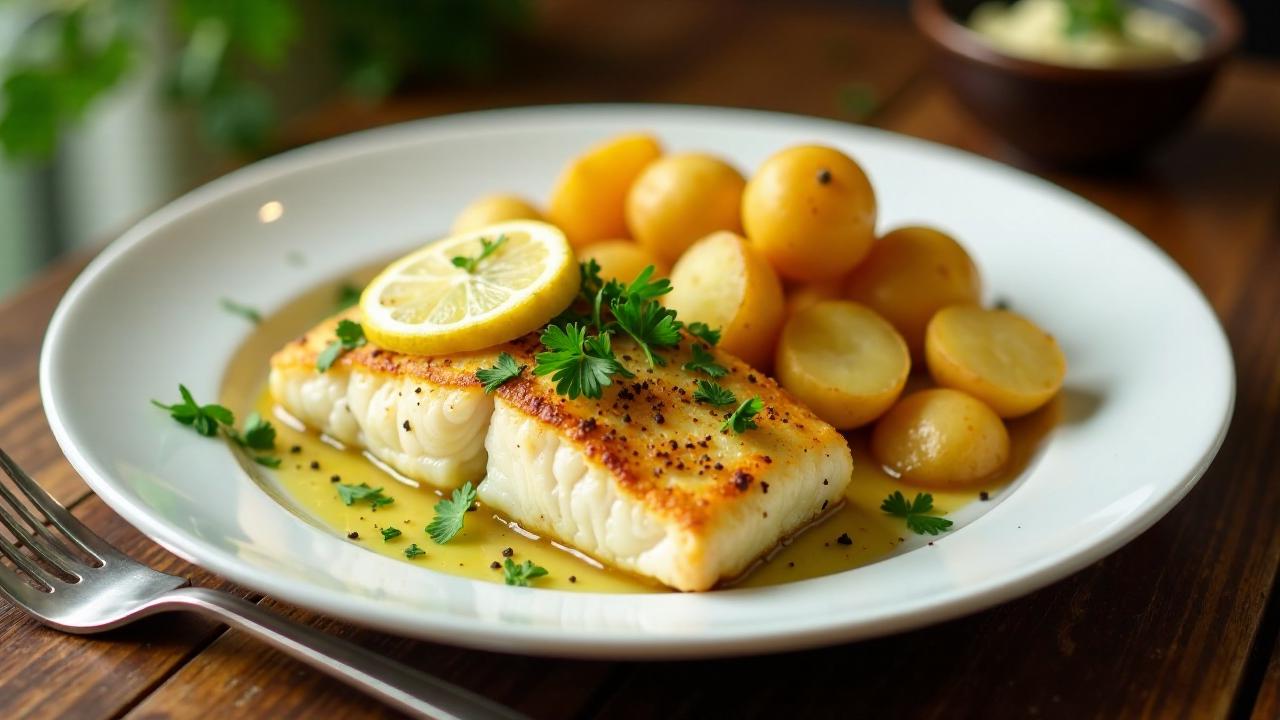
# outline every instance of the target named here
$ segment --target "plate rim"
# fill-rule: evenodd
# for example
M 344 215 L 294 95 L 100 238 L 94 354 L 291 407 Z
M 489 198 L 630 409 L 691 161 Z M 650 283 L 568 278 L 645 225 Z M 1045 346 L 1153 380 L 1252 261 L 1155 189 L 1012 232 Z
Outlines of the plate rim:
M 1103 207 L 1046 179 L 962 149 L 886 130 L 790 113 L 696 105 L 643 103 L 589 103 L 528 106 L 476 111 L 412 120 L 344 135 L 295 148 L 235 170 L 182 195 L 139 221 L 104 248 L 71 283 L 57 306 L 44 336 L 39 361 L 39 384 L 43 408 L 56 440 L 74 469 L 104 502 L 134 527 L 173 554 L 224 577 L 301 607 L 392 633 L 480 649 L 566 657 L 644 659 L 710 657 L 792 650 L 874 637 L 941 622 L 1020 597 L 1074 573 L 1119 549 L 1163 518 L 1195 485 L 1221 449 L 1234 413 L 1237 385 L 1234 357 L 1222 322 L 1194 280 L 1154 242 Z M 756 632 L 719 634 L 702 630 L 696 638 L 664 633 L 633 634 L 624 639 L 581 628 L 537 628 L 479 624 L 460 632 L 447 621 L 457 617 L 444 610 L 422 610 L 413 629 L 398 623 L 396 614 L 359 615 L 355 596 L 270 582 L 263 572 L 237 562 L 224 562 L 219 552 L 201 553 L 202 541 L 172 531 L 143 505 L 120 493 L 106 474 L 99 474 L 78 447 L 53 398 L 53 358 L 69 315 L 95 278 L 162 227 L 238 191 L 280 177 L 396 145 L 403 140 L 475 118 L 496 121 L 572 112 L 583 120 L 636 111 L 685 113 L 683 119 L 729 116 L 804 123 L 839 133 L 855 132 L 925 148 L 954 161 L 976 165 L 1022 183 L 1030 183 L 1060 202 L 1070 202 L 1125 229 L 1124 235 L 1184 283 L 1211 319 L 1224 359 L 1226 401 L 1213 441 L 1194 465 L 1153 502 L 1148 501 L 1137 515 L 1082 544 L 1023 565 L 1016 571 L 971 584 L 943 603 L 908 603 L 875 619 L 811 626 L 803 630 L 770 627 Z

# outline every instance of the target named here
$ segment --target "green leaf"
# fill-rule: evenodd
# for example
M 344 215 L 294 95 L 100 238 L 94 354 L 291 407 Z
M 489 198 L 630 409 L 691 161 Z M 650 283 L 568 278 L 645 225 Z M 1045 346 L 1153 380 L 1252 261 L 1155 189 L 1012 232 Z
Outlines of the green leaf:
M 754 397 L 742 402 L 727 418 L 721 426 L 722 432 L 731 429 L 736 433 L 740 434 L 749 429 L 754 429 L 758 427 L 754 420 L 755 416 L 763 410 L 764 402 L 758 397 Z
M 400 536 L 402 533 L 400 529 L 393 527 L 382 527 L 380 532 L 385 543 L 386 542 Z
M 223 297 L 220 301 L 221 308 L 227 312 L 244 318 L 252 323 L 257 324 L 261 323 L 263 318 L 259 311 L 246 305 L 240 304 L 232 300 Z
M 667 364 L 665 358 L 655 352 L 655 348 L 676 347 L 682 339 L 680 332 L 682 325 L 676 318 L 676 312 L 663 306 L 655 300 L 645 298 L 642 293 L 629 294 L 623 299 L 615 299 L 609 304 L 617 326 L 637 343 L 645 355 L 650 367 Z M 661 283 L 667 283 L 669 292 L 669 283 L 664 278 Z M 645 277 L 643 272 L 637 282 Z
M 405 558 L 412 559 L 427 554 L 415 543 L 408 546 L 404 551 Z
M 716 362 L 714 357 L 703 344 L 696 343 L 691 346 L 692 359 L 683 365 L 683 369 L 693 372 L 702 372 L 714 378 L 722 377 L 728 374 L 728 369 Z
M 486 393 L 491 393 L 499 387 L 509 381 L 516 378 L 525 370 L 527 366 L 517 364 L 513 356 L 503 351 L 498 357 L 496 363 L 493 367 L 480 369 L 475 373 L 478 380 L 483 384 L 483 388 Z
M 363 346 L 367 343 L 362 326 L 358 323 L 344 318 L 338 324 L 335 331 L 337 339 L 324 349 L 317 358 L 317 370 L 322 373 L 327 371 L 344 352 Z
M 278 469 L 281 464 L 281 458 L 273 456 L 254 456 L 253 459 L 257 464 L 274 469 Z
M 246 447 L 259 450 L 267 450 L 274 447 L 277 434 L 276 430 L 269 421 L 264 420 L 257 412 L 251 412 L 246 420 L 244 430 L 235 437 L 239 442 Z
M 698 387 L 694 392 L 692 397 L 695 401 L 702 402 L 717 406 L 731 405 L 736 403 L 737 399 L 732 392 L 715 382 L 706 380 L 698 380 Z
M 696 321 L 687 324 L 685 328 L 690 334 L 702 340 L 709 346 L 715 346 L 719 342 L 722 333 L 720 329 L 713 329 L 706 323 Z
M 341 484 L 337 485 L 338 496 L 343 503 L 348 506 L 352 505 L 356 502 L 366 500 L 370 501 L 371 505 L 381 500 L 391 501 L 383 495 L 383 487 L 374 488 L 365 483 L 360 483 L 359 485 Z
M 908 502 L 903 494 L 899 491 L 895 491 L 882 502 L 880 510 L 891 515 L 904 518 L 908 529 L 917 534 L 924 534 L 935 535 L 950 528 L 954 523 L 944 518 L 925 514 L 933 510 L 933 502 L 932 495 L 928 493 L 917 493 L 912 501 Z
M 346 310 L 359 304 L 362 290 L 360 288 L 350 283 L 344 283 L 339 288 L 337 292 L 336 307 L 336 311 L 341 311 Z
M 506 558 L 503 564 L 505 585 L 528 587 L 533 579 L 548 575 L 548 571 L 544 568 L 533 564 L 531 560 L 526 560 L 520 565 L 515 564 L 510 558 Z
M 460 488 L 455 489 L 449 499 L 443 499 L 436 504 L 434 508 L 436 515 L 425 530 L 436 544 L 445 544 L 452 540 L 464 526 L 466 514 L 475 502 L 477 494 L 471 483 L 467 482 Z
M 217 434 L 220 426 L 233 426 L 234 417 L 231 411 L 218 404 L 198 405 L 188 388 L 180 384 L 179 389 L 182 399 L 180 403 L 168 405 L 152 399 L 152 404 L 169 412 L 171 417 L 179 423 L 190 426 L 203 436 L 211 437 Z
M 572 399 L 582 396 L 590 398 L 600 398 L 604 387 L 611 384 L 613 374 L 629 378 L 632 374 L 621 366 L 614 355 L 608 333 L 587 338 L 584 329 L 580 324 L 570 324 L 562 328 L 554 325 L 548 326 L 541 336 L 541 342 L 548 351 L 536 354 L 534 374 L 539 376 L 551 374 L 558 393 Z
M 505 234 L 500 234 L 495 240 L 491 241 L 483 237 L 479 238 L 481 245 L 481 250 L 478 256 L 474 257 L 456 256 L 451 259 L 452 264 L 456 267 L 462 268 L 469 273 L 475 273 L 480 263 L 499 249 L 508 239 Z

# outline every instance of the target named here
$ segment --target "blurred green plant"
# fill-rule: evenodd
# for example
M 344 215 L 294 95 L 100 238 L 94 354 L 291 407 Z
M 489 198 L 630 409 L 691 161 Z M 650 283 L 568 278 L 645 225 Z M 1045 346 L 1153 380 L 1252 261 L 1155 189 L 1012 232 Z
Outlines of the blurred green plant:
M 1126 0 L 1066 0 L 1068 20 L 1065 30 L 1068 35 L 1076 36 L 1093 32 L 1123 35 L 1125 21 L 1129 8 Z
M 344 90 L 374 100 L 394 91 L 410 78 L 483 75 L 495 69 L 502 37 L 526 25 L 531 15 L 531 0 L 164 0 L 37 0 L 10 7 L 32 18 L 3 63 L 3 110 L 0 114 L 0 143 L 9 157 L 41 159 L 53 153 L 62 130 L 82 119 L 92 102 L 120 85 L 147 60 L 161 55 L 152 23 L 159 14 L 171 19 L 180 49 L 165 81 L 169 99 L 195 109 L 204 132 L 213 144 L 243 152 L 260 151 L 268 142 L 277 121 L 275 103 L 265 80 L 284 71 L 296 40 L 305 33 L 323 32 Z

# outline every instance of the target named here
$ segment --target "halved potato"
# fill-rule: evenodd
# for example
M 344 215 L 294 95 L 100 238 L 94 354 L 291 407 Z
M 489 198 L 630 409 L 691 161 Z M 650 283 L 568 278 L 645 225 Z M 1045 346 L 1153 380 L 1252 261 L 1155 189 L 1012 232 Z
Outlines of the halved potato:
M 723 331 L 719 346 L 759 369 L 768 371 L 773 358 L 775 344 L 785 313 L 784 297 L 780 282 L 770 265 L 745 239 L 731 232 L 717 232 L 698 241 L 680 259 L 671 270 L 672 292 L 664 297 L 664 303 L 677 311 L 680 319 L 685 322 L 700 321 Z
M 618 136 L 592 147 L 565 168 L 551 194 L 547 215 L 550 221 L 561 229 L 575 248 L 581 248 L 598 241 L 627 236 L 625 217 L 625 201 L 631 185 L 648 164 L 660 156 L 662 149 L 657 139 L 648 134 L 637 133 Z
M 981 285 L 978 270 L 966 251 L 951 237 L 937 230 L 925 227 L 903 227 L 890 232 L 876 241 L 867 257 L 848 278 L 845 294 L 849 299 L 866 304 L 890 321 L 904 337 L 915 358 L 922 359 L 926 326 L 936 312 L 949 305 L 967 303 L 976 304 L 980 301 Z
M 632 241 L 617 239 L 594 243 L 578 252 L 578 257 L 582 262 L 592 258 L 600 265 L 600 277 L 605 280 L 614 279 L 628 283 L 635 279 L 644 268 L 651 265 L 655 267 L 655 277 L 665 277 L 669 271 L 667 264 L 658 259 L 652 252 Z
M 793 314 L 784 326 L 777 349 L 775 372 L 782 385 L 824 420 L 839 429 L 852 429 L 872 421 L 892 406 L 904 387 L 910 370 L 910 359 L 906 344 L 894 328 L 872 310 L 856 303 L 845 301 L 820 301 Z
M 973 306 L 954 306 L 937 313 L 928 325 L 925 344 L 925 354 L 931 374 L 940 385 L 964 391 L 985 402 L 1002 417 L 1009 418 L 1025 415 L 1046 403 L 1061 387 L 1066 371 L 1065 357 L 1053 337 L 1025 318 L 1010 311 L 985 309 Z
M 872 434 L 871 447 L 876 460 L 909 483 L 942 489 L 957 488 L 981 482 L 994 474 L 1007 462 L 1010 452 L 1010 437 L 1001 419 L 981 401 L 957 390 L 940 388 L 916 392 L 904 397 L 879 420 Z
M 453 224 L 451 234 L 455 235 L 473 231 L 495 224 L 512 220 L 544 220 L 542 213 L 528 201 L 518 196 L 509 194 L 494 194 L 479 198 L 466 206 L 458 215 Z

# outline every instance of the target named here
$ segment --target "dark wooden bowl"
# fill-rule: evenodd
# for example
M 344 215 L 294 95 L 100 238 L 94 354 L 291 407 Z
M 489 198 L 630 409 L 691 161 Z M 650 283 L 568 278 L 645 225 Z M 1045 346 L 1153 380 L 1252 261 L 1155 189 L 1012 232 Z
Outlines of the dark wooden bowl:
M 1174 15 L 1205 38 L 1204 53 L 1195 60 L 1160 66 L 1128 68 L 1078 68 L 1039 62 L 1005 55 L 964 25 L 971 11 L 984 0 L 913 0 L 912 13 L 916 24 L 933 45 L 935 67 L 965 108 L 1016 150 L 1033 159 L 1053 166 L 1077 166 L 1109 164 L 1136 160 L 1185 123 L 1202 100 L 1224 58 L 1233 50 L 1239 39 L 1241 28 L 1238 12 L 1224 0 L 1140 0 L 1137 4 Z

